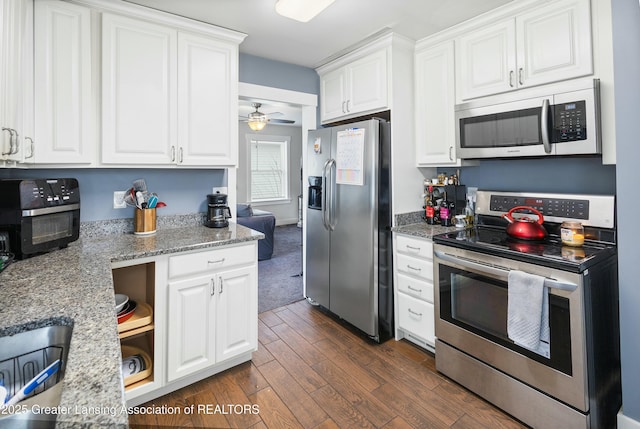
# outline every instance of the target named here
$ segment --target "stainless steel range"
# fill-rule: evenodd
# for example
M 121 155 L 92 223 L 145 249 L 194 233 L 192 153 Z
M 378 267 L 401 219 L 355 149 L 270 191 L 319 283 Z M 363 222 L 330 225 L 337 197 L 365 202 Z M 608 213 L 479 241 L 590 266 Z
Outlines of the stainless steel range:
M 434 260 L 436 320 L 436 368 L 443 373 L 534 428 L 613 428 L 621 402 L 616 238 L 615 224 L 615 202 L 613 196 L 534 194 L 482 191 L 477 194 L 477 222 L 474 228 L 434 236 Z M 548 237 L 541 241 L 514 239 L 506 233 L 507 222 L 502 216 L 518 206 L 528 206 L 542 213 Z M 561 224 L 566 221 L 580 222 L 584 228 L 584 246 L 566 246 L 561 239 Z M 531 216 L 526 211 L 519 216 Z

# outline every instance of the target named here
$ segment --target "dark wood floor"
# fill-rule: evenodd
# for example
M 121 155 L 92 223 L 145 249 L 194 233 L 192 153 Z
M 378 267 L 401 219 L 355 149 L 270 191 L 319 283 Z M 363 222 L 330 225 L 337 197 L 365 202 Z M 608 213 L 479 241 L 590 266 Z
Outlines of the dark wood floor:
M 498 428 L 525 428 L 522 424 L 435 371 L 435 361 L 432 355 L 405 341 L 390 340 L 381 345 L 376 345 L 353 332 L 304 301 L 259 314 L 259 348 L 252 361 L 155 400 L 148 404 L 185 407 L 191 405 L 210 406 L 213 414 L 197 413 L 191 416 L 181 415 L 130 416 L 131 428 L 184 427 L 215 428 L 441 428 L 463 429 Z

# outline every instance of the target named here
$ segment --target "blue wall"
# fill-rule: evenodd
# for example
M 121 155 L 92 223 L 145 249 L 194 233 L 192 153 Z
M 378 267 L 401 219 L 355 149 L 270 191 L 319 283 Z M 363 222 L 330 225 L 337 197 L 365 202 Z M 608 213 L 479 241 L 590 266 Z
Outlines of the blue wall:
M 239 59 L 239 81 L 242 82 L 313 94 L 319 94 L 319 77 L 313 69 L 245 54 L 240 54 Z
M 621 339 L 623 410 L 625 416 L 635 420 L 635 424 L 624 427 L 640 427 L 640 354 L 640 344 L 638 330 L 640 326 L 640 294 L 638 266 L 640 255 L 637 242 L 638 214 L 640 210 L 640 200 L 637 195 L 640 161 L 640 146 L 638 142 L 637 127 L 640 116 L 637 102 L 640 98 L 640 8 L 636 0 L 617 0 L 611 2 L 613 26 L 616 119 L 618 194 L 618 237 Z
M 615 166 L 602 165 L 601 157 L 559 157 L 535 159 L 520 159 L 482 160 L 478 166 L 460 168 L 461 183 L 470 186 L 474 186 L 484 190 L 507 191 L 531 191 L 549 193 L 581 193 L 614 195 L 616 191 L 616 170 Z M 444 172 L 450 175 L 455 173 L 455 168 L 438 168 L 439 173 Z
M 158 215 L 179 214 L 187 214 L 206 211 L 206 195 L 212 193 L 212 186 L 226 186 L 225 170 L 141 169 L 36 169 L 32 170 L 12 170 L 11 178 L 53 178 L 72 177 L 78 179 L 80 187 L 81 199 L 81 221 L 127 218 L 133 217 L 133 206 L 125 209 L 113 209 L 113 191 L 124 191 L 131 188 L 133 180 L 144 178 L 150 192 L 157 192 L 160 201 L 166 202 L 167 207 L 159 209 Z

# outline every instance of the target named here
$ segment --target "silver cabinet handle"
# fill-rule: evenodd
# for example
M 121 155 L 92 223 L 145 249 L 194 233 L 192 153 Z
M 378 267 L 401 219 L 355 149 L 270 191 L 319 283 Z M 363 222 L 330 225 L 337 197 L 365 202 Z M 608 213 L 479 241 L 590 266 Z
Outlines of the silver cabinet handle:
M 422 317 L 422 313 L 418 313 L 414 311 L 412 311 L 409 307 L 408 312 L 416 316 L 421 317 Z
M 342 104 L 342 112 L 345 113 L 346 113 L 345 107 L 345 103 L 347 102 L 343 101 Z
M 422 292 L 422 289 L 418 289 L 411 287 L 413 286 L 407 285 L 408 289 L 415 292 L 420 293 Z
M 416 268 L 409 265 L 407 265 L 407 268 L 411 270 L 420 272 L 421 270 L 421 268 Z
M 213 278 L 212 277 L 210 282 L 211 290 L 210 295 L 213 296 L 215 295 L 215 279 Z
M 514 72 L 512 69 L 509 73 L 509 85 L 512 89 L 514 87 L 513 80 Z
M 171 146 L 171 162 L 175 162 L 176 156 L 175 146 Z
M 183 147 L 180 147 L 179 150 L 179 163 L 183 163 Z
M 30 144 L 30 153 L 27 157 L 26 155 L 25 158 L 32 158 L 34 155 L 34 149 L 35 147 L 33 139 L 30 137 L 25 137 L 25 140 L 29 140 Z
M 219 277 L 220 282 L 220 286 L 219 293 L 222 294 L 223 292 L 223 278 L 221 277 Z
M 421 248 L 420 247 L 416 247 L 408 245 L 406 245 L 406 248 L 411 250 L 420 251 Z
M 349 105 L 350 100 L 347 100 L 346 103 L 346 113 L 349 113 L 350 112 Z
M 3 127 L 1 131 L 7 131 L 10 133 L 10 137 L 9 141 L 10 145 L 9 150 L 8 152 L 3 152 L 2 155 L 12 155 L 14 154 L 18 151 L 14 152 L 14 140 L 15 138 L 17 144 L 17 139 L 18 135 L 17 131 L 11 128 L 7 128 Z
M 208 260 L 207 263 L 210 264 L 214 264 L 223 263 L 225 260 L 225 258 L 220 258 L 222 259 L 214 260 Z
M 518 75 L 518 83 L 521 85 L 523 85 L 523 68 L 519 68 Z
M 450 146 L 449 149 L 449 157 L 452 162 L 454 159 L 452 155 L 453 150 L 453 146 Z

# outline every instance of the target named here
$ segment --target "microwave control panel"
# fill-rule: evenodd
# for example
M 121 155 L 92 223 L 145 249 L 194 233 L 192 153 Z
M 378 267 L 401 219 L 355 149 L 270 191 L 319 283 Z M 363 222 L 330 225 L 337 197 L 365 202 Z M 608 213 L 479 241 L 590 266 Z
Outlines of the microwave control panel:
M 582 101 L 577 101 L 553 105 L 553 115 L 554 119 L 552 133 L 552 142 L 559 143 L 571 141 L 587 140 L 586 119 L 586 104 L 583 99 Z

